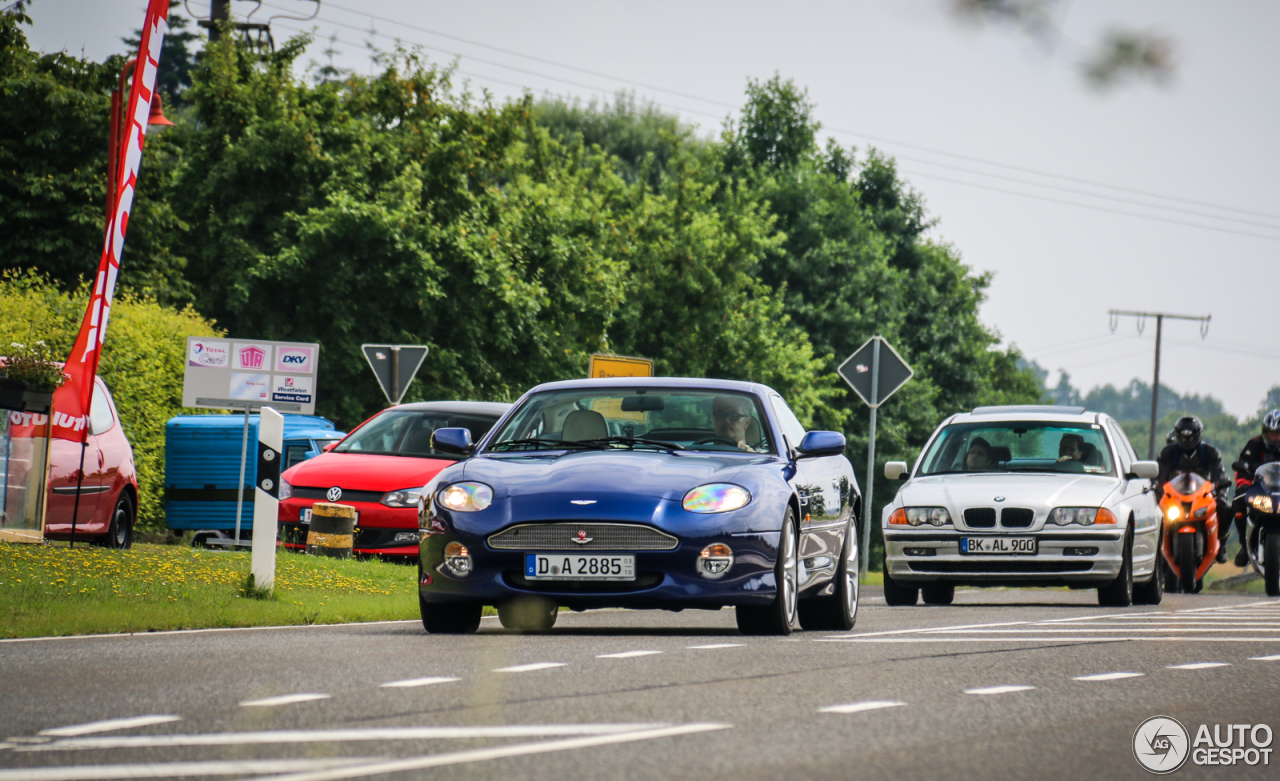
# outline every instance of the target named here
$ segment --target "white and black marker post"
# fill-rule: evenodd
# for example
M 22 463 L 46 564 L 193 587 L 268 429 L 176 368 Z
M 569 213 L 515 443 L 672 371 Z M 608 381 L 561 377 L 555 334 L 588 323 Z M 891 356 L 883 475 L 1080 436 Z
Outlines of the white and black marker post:
M 269 407 L 263 407 L 260 411 L 258 434 L 258 453 L 253 522 L 253 544 L 251 550 L 251 568 L 255 587 L 262 589 L 272 589 L 274 584 L 279 497 L 279 488 L 282 456 L 284 419 L 282 415 Z
M 913 371 L 881 336 L 877 335 L 867 341 L 838 367 L 838 373 L 870 408 L 867 472 L 861 522 L 862 539 L 860 569 L 861 579 L 865 582 L 869 561 L 871 524 L 880 520 L 872 516 L 877 416 L 878 407 L 912 377 Z

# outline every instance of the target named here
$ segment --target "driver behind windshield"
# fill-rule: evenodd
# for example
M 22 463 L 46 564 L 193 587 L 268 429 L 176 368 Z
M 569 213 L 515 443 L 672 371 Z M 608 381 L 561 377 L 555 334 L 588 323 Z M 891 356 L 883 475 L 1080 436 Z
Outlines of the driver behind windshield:
M 1059 451 L 1058 462 L 1074 461 L 1079 462 L 1083 462 L 1084 458 L 1084 442 L 1083 437 L 1077 434 L 1063 434 L 1059 444 Z
M 739 448 L 746 451 L 755 451 L 746 440 L 747 429 L 751 421 L 751 403 L 747 398 L 738 396 L 716 396 L 712 407 L 713 425 L 716 435 L 732 441 Z
M 990 451 L 991 447 L 987 440 L 981 437 L 977 437 L 972 442 L 965 456 L 964 463 L 965 469 L 969 471 L 981 471 L 990 469 L 996 465 L 991 457 Z

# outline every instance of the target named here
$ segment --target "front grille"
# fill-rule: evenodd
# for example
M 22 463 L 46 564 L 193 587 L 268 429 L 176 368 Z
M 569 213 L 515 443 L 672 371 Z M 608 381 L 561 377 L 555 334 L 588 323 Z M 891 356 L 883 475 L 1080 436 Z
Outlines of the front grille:
M 1030 527 L 1034 521 L 1035 517 L 1035 513 L 1033 509 L 1019 508 L 1004 508 L 1001 513 L 1001 526 L 1008 528 L 1023 528 Z
M 362 491 L 342 489 L 342 494 L 337 503 L 358 502 L 379 503 L 385 492 Z M 321 488 L 293 486 L 292 493 L 295 498 L 304 499 L 314 499 L 329 502 L 327 495 L 329 487 Z
M 956 573 L 1053 573 L 1090 571 L 1093 567 L 1093 562 L 1033 561 L 909 561 L 912 570 L 920 572 Z
M 549 581 L 529 580 L 521 571 L 508 571 L 503 573 L 503 578 L 507 585 L 523 590 L 538 592 L 573 593 L 593 594 L 604 593 L 624 593 L 650 589 L 659 585 L 663 579 L 663 574 L 652 572 L 637 572 L 635 581 L 571 581 L 559 580 Z
M 996 512 L 994 508 L 969 508 L 964 511 L 964 517 L 966 525 L 971 528 L 990 528 L 995 526 L 996 518 Z
M 492 548 L 504 550 L 560 550 L 591 551 L 598 550 L 623 551 L 673 550 L 679 543 L 677 538 L 650 527 L 632 524 L 551 522 L 552 523 L 524 524 L 509 528 L 489 537 L 488 542 Z

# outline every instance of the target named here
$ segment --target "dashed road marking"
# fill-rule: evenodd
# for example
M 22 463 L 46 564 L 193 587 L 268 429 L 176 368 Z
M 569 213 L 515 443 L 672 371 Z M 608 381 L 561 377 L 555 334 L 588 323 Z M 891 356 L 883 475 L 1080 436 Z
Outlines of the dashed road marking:
M 997 686 L 968 689 L 964 690 L 964 693 L 974 695 L 994 695 L 1032 690 L 1036 687 L 1025 685 L 1001 685 Z
M 901 706 L 905 706 L 908 703 L 897 701 L 866 701 L 862 702 L 835 705 L 819 708 L 819 712 L 826 713 L 831 713 L 848 714 L 881 709 Z
M 534 663 L 498 668 L 493 672 L 516 673 L 535 671 L 566 666 L 566 663 L 548 662 L 543 662 L 539 663 Z
M 1280 655 L 1268 655 L 1270 656 L 1251 657 L 1248 659 L 1256 661 L 1276 661 L 1280 660 Z
M 1142 677 L 1145 673 L 1129 672 L 1113 672 L 1111 673 L 1096 674 L 1076 677 L 1072 679 L 1078 681 L 1096 682 L 1117 680 L 1138 677 Z
M 685 647 L 690 650 L 709 650 L 731 648 L 742 647 L 746 644 L 734 643 L 719 643 L 717 644 L 709 644 Z
M 1169 665 L 1166 669 L 1191 670 L 1199 670 L 1227 666 L 1231 666 L 1227 663 L 1217 662 L 1202 662 L 1200 663 L 1191 663 L 1176 665 Z
M 459 681 L 462 679 L 455 677 L 423 677 L 417 678 L 394 681 L 380 684 L 381 688 L 405 688 L 418 687 Z
M 663 653 L 661 651 L 653 650 L 634 650 L 625 652 L 597 655 L 597 658 L 613 658 L 618 659 L 639 657 Z
M 272 697 L 243 701 L 238 704 L 244 707 L 270 707 L 327 699 L 332 695 L 319 693 L 299 693 L 297 694 L 283 695 Z
M 182 720 L 180 716 L 172 715 L 149 715 L 143 716 L 105 720 L 70 726 L 44 730 L 39 735 L 54 737 L 69 737 L 94 733 L 148 726 Z

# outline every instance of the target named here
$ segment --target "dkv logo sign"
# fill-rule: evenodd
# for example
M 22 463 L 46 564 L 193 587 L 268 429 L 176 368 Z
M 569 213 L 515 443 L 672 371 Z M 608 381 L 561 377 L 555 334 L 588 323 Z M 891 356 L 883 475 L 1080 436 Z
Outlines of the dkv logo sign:
M 277 352 L 277 360 L 276 371 L 280 372 L 301 373 L 313 373 L 314 352 L 312 348 L 300 348 L 278 347 Z

